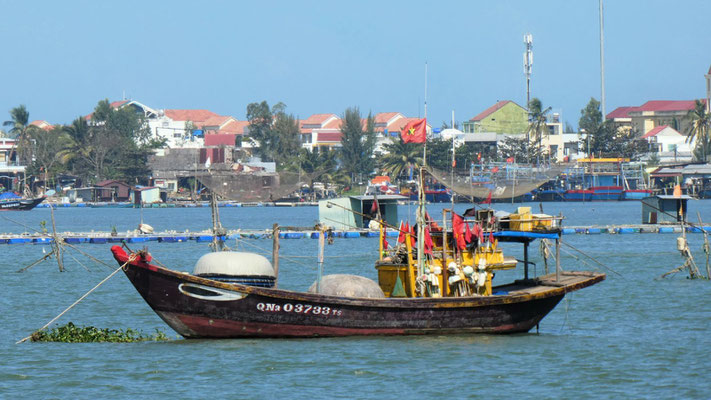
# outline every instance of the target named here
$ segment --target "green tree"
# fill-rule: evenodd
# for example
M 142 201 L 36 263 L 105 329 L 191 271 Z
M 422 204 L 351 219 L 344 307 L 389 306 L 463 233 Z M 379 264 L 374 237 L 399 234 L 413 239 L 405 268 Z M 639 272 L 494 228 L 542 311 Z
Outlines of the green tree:
M 380 169 L 389 174 L 394 179 L 398 179 L 408 172 L 410 167 L 418 170 L 423 163 L 422 158 L 423 152 L 422 144 L 412 143 L 404 143 L 401 137 L 396 138 L 392 138 L 390 142 L 383 145 L 385 153 L 381 156 L 380 163 Z
M 439 138 L 427 140 L 427 164 L 437 169 L 444 170 L 450 170 L 452 163 L 452 141 Z
M 30 133 L 31 140 L 34 142 L 34 159 L 29 170 L 31 174 L 41 176 L 44 183 L 45 192 L 48 183 L 52 176 L 65 170 L 65 165 L 70 159 L 72 155 L 73 145 L 73 141 L 63 126 L 57 126 L 50 130 L 37 129 Z
M 711 137 L 711 113 L 706 113 L 706 105 L 699 100 L 696 100 L 694 110 L 689 111 L 689 117 L 693 120 L 688 130 L 686 141 L 688 144 L 696 139 L 696 148 L 694 153 L 697 158 L 706 163 L 708 151 L 711 147 L 708 147 Z
M 585 108 L 581 110 L 581 116 L 579 122 L 579 127 L 581 135 L 580 147 L 590 156 L 606 156 L 619 155 L 616 137 L 616 133 L 611 124 L 603 121 L 602 113 L 600 110 L 600 102 L 592 97 Z M 582 139 L 582 133 L 585 133 L 586 137 Z
M 74 173 L 91 181 L 97 181 L 109 178 L 114 178 L 134 182 L 144 183 L 150 174 L 148 166 L 148 157 L 152 154 L 154 149 L 164 145 L 164 140 L 152 139 L 144 116 L 129 107 L 114 109 L 107 100 L 101 100 L 96 106 L 90 123 L 80 117 L 73 121 L 65 130 L 71 139 L 71 154 L 70 165 Z
M 273 119 L 273 114 L 266 100 L 259 103 L 251 103 L 247 105 L 246 116 L 249 123 L 248 127 L 249 137 L 253 144 L 256 155 L 262 158 L 263 161 L 271 161 L 270 156 L 272 148 L 272 134 L 271 130 Z
M 284 167 L 291 159 L 298 158 L 300 146 L 300 121 L 291 114 L 286 114 L 285 108 L 275 109 L 272 131 L 272 139 L 270 140 L 271 148 L 271 157 L 280 169 Z M 284 103 L 278 103 L 276 107 Z
M 529 150 L 535 150 L 537 164 L 540 163 L 540 155 L 544 153 L 542 149 L 542 140 L 543 136 L 547 136 L 549 132 L 547 124 L 547 114 L 551 111 L 551 106 L 543 109 L 542 102 L 537 98 L 532 98 L 529 104 L 529 125 L 527 131 L 527 135 L 530 141 L 536 145 L 534 146 L 529 146 Z M 533 154 L 529 154 L 529 162 L 534 158 Z
M 30 134 L 39 128 L 29 124 L 29 113 L 27 110 L 25 105 L 21 105 L 10 110 L 11 120 L 3 122 L 3 125 L 10 127 L 9 132 L 15 138 L 16 142 L 14 145 L 18 154 L 18 160 L 21 165 L 31 165 L 32 153 Z
M 540 147 L 534 145 L 524 137 L 516 137 L 510 136 L 503 139 L 500 144 L 498 150 L 500 155 L 499 158 L 504 160 L 513 157 L 515 161 L 519 162 L 522 160 L 526 160 L 534 158 L 539 158 L 542 156 Z
M 356 174 L 364 174 L 369 175 L 373 170 L 375 166 L 375 161 L 373 157 L 373 153 L 375 146 L 375 125 L 374 118 L 371 113 L 367 117 L 365 130 L 362 123 L 360 111 L 357 107 L 351 107 L 346 109 L 342 119 L 341 131 L 342 135 L 341 142 L 341 164 L 345 171 L 353 180 Z

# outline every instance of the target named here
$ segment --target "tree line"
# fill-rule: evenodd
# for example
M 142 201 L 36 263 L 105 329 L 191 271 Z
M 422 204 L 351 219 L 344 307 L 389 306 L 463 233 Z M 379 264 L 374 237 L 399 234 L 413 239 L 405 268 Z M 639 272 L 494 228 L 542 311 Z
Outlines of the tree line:
M 23 104 L 10 110 L 11 119 L 2 125 L 9 127 L 8 133 L 16 139 L 14 152 L 18 163 L 27 166 L 27 176 L 31 175 L 46 188 L 53 187 L 57 184 L 56 177 L 62 175 L 76 176 L 86 184 L 91 184 L 107 179 L 115 179 L 136 184 L 147 184 L 151 173 L 148 163 L 148 158 L 154 150 L 164 145 L 164 141 L 152 138 L 143 114 L 131 108 L 114 109 L 107 100 L 100 100 L 96 106 L 89 121 L 83 117 L 78 117 L 69 125 L 57 125 L 47 130 L 29 124 L 29 112 Z

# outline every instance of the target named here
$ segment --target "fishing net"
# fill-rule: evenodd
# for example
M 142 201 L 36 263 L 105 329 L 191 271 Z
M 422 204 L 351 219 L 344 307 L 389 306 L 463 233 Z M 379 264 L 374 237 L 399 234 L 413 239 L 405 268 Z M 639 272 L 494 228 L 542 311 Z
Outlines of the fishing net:
M 563 167 L 556 166 L 535 168 L 508 164 L 510 165 L 495 166 L 476 175 L 459 175 L 439 170 L 430 166 L 426 167 L 427 172 L 443 185 L 459 195 L 479 199 L 486 199 L 491 192 L 491 199 L 503 199 L 521 196 L 539 187 L 553 179 L 562 172 Z

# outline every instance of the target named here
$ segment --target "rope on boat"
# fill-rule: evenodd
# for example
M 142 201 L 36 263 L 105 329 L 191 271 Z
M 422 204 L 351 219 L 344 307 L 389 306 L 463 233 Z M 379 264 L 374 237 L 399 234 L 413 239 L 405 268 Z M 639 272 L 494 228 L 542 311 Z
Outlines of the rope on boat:
M 80 302 L 90 294 L 102 285 L 112 277 L 119 271 L 126 267 L 130 263 L 137 259 L 137 255 L 132 254 L 126 262 L 115 270 L 95 286 L 77 300 L 71 305 L 50 321 L 42 327 L 34 332 L 30 335 L 15 343 L 19 344 L 31 339 L 32 335 L 35 333 L 45 329 L 66 313 Z
M 617 275 L 621 277 L 625 277 L 623 275 L 614 270 L 610 267 L 598 261 L 598 260 L 582 251 L 567 243 L 568 242 L 561 241 L 561 243 L 565 245 L 578 252 L 584 256 L 588 258 L 600 266 Z
M 99 264 L 107 267 L 111 269 L 113 267 L 112 266 L 105 262 L 96 258 L 89 254 L 81 250 L 72 244 L 64 243 L 64 245 L 69 247 L 75 250 L 86 257 L 94 261 Z

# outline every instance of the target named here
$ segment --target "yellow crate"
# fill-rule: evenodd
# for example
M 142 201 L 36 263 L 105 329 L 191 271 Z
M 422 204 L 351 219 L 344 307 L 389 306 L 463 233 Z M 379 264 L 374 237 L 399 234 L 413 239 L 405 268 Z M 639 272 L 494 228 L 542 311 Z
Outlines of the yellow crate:
M 542 229 L 548 229 L 553 227 L 553 216 L 545 214 L 532 214 L 531 217 L 533 220 L 533 228 Z
M 531 219 L 531 214 L 528 213 L 524 214 L 509 214 L 510 224 L 510 229 L 517 231 L 531 231 L 533 226 Z

